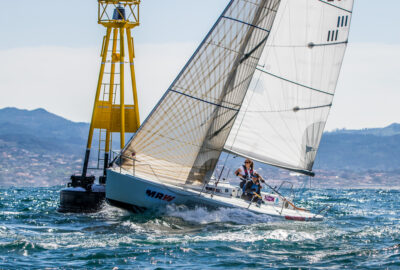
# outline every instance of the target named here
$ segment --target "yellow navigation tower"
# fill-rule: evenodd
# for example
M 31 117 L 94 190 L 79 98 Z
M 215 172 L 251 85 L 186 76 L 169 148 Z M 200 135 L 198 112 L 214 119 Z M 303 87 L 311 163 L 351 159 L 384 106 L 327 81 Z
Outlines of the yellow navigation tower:
M 101 52 L 101 64 L 95 98 L 83 168 L 82 177 L 85 180 L 88 167 L 89 159 L 92 145 L 94 130 L 97 129 L 99 133 L 99 156 L 98 160 L 103 160 L 104 176 L 109 163 L 110 154 L 112 142 L 112 133 L 119 133 L 121 150 L 125 144 L 125 133 L 133 133 L 139 128 L 140 123 L 134 62 L 134 42 L 130 31 L 135 27 L 139 25 L 139 12 L 140 0 L 98 0 L 98 23 L 102 25 L 106 28 L 106 34 L 104 37 Z M 125 89 L 132 90 L 133 104 L 128 102 L 125 97 Z M 128 64 L 129 73 L 127 80 L 125 80 L 125 69 Z M 130 81 L 130 85 L 125 85 L 125 81 Z
M 106 170 L 109 165 L 112 146 L 112 133 L 119 133 L 120 149 L 125 146 L 125 133 L 131 133 L 136 132 L 140 124 L 134 62 L 134 44 L 131 32 L 133 28 L 139 25 L 139 12 L 140 0 L 98 0 L 98 23 L 106 27 L 106 34 L 103 39 L 101 51 L 101 64 L 87 143 L 82 175 L 72 175 L 67 188 L 60 190 L 60 205 L 57 211 L 64 212 L 93 212 L 98 210 L 102 207 L 105 197 L 105 185 Z M 95 175 L 87 176 L 90 155 L 95 130 L 99 135 L 99 143 L 97 169 L 103 169 L 103 174 L 99 179 L 100 185 L 94 185 Z M 125 89 L 131 90 L 133 95 L 125 95 Z M 125 77 L 125 72 L 129 68 L 129 75 Z M 127 101 L 128 96 L 132 97 L 132 102 Z M 87 192 L 82 192 L 83 187 Z

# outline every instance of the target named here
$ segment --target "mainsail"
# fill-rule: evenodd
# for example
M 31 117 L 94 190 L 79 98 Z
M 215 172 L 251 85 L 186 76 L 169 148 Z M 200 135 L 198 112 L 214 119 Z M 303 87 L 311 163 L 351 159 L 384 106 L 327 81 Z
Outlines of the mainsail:
M 246 157 L 279 167 L 312 175 L 312 169 L 318 148 L 331 106 L 348 39 L 350 23 L 353 5 L 353 0 L 282 0 L 274 25 L 253 79 L 233 128 L 225 145 L 225 150 Z
M 268 38 L 281 0 L 232 0 L 187 64 L 167 91 L 161 100 L 122 152 L 123 156 L 135 155 L 135 162 L 126 158 L 122 159 L 120 166 L 127 170 L 134 170 L 136 174 L 146 178 L 155 178 L 164 182 L 199 184 L 211 176 L 225 143 L 234 124 Z

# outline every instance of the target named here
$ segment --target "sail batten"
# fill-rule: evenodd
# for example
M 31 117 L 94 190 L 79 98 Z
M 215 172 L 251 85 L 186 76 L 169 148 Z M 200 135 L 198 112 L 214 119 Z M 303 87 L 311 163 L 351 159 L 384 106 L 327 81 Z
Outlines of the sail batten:
M 305 85 L 302 84 L 285 78 L 279 76 L 271 73 L 263 69 L 259 68 L 256 69 L 262 72 L 271 76 L 273 76 L 277 78 L 296 85 L 315 91 L 329 95 L 333 96 L 335 94 L 331 93 L 330 93 Z
M 255 28 L 268 32 L 270 32 L 270 30 L 259 27 L 250 23 L 245 22 L 237 19 L 225 16 L 222 16 L 222 18 L 231 20 L 242 23 Z
M 233 108 L 232 108 L 219 104 L 209 101 L 192 96 L 175 90 L 171 89 L 168 90 L 174 92 L 175 92 L 175 93 L 183 95 L 187 97 L 195 99 L 215 106 L 220 107 L 231 110 L 238 111 L 240 110 Z
M 333 7 L 349 13 L 352 13 L 352 10 L 348 10 L 344 8 L 333 4 L 328 2 L 325 0 L 318 0 L 318 1 L 331 6 Z
M 314 43 L 307 45 L 310 47 L 326 46 L 331 46 L 343 44 L 347 44 L 348 42 L 347 40 L 345 41 L 340 42 L 328 43 L 314 44 Z

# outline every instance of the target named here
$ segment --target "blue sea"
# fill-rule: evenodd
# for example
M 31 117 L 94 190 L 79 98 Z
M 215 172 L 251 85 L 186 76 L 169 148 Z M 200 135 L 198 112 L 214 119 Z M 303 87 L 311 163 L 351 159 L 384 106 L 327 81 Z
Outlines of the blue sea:
M 235 268 L 256 269 L 400 269 L 400 192 L 393 190 L 333 190 L 312 189 L 304 191 L 297 196 L 297 202 L 302 206 L 317 210 L 327 206 L 332 207 L 322 222 L 303 222 L 283 221 L 260 215 L 253 214 L 244 210 L 224 209 L 213 210 L 202 208 L 189 209 L 183 206 L 172 206 L 159 213 L 152 212 L 137 215 L 109 206 L 95 214 L 61 214 L 56 211 L 58 205 L 60 186 L 49 188 L 20 188 L 0 189 L 0 269 L 209 269 L 230 269 Z

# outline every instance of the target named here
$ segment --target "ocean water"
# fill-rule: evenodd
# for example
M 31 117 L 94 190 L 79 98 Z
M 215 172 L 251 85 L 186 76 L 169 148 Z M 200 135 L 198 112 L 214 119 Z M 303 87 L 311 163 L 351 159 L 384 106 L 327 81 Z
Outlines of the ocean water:
M 0 269 L 204 269 L 258 268 L 263 269 L 400 269 L 400 192 L 392 190 L 305 190 L 298 199 L 299 204 L 316 210 L 328 205 L 332 207 L 323 222 L 301 222 L 283 221 L 241 210 L 225 209 L 211 210 L 204 208 L 189 209 L 183 206 L 172 206 L 159 213 L 148 213 L 137 215 L 109 206 L 94 214 L 61 214 L 56 211 L 59 198 L 59 186 L 50 188 L 22 188 L 0 189 Z

